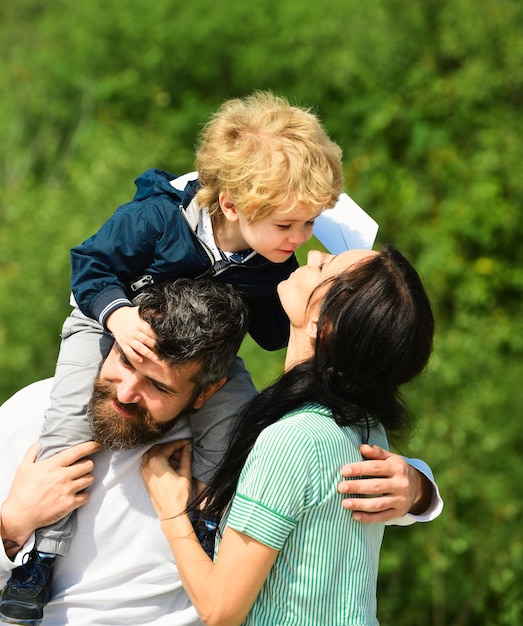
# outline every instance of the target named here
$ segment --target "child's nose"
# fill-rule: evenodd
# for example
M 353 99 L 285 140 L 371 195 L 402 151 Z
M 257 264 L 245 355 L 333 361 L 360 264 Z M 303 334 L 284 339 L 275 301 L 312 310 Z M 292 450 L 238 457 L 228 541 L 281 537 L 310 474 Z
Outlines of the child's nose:
M 298 229 L 290 233 L 289 241 L 298 246 L 302 245 L 304 243 L 308 240 L 310 236 L 308 232 L 304 229 Z

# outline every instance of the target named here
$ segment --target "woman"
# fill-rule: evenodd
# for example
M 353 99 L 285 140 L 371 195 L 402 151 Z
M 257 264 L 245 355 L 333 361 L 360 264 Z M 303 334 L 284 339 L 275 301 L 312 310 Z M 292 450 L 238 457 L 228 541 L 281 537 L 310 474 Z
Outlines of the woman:
M 310 251 L 307 263 L 278 286 L 279 297 L 292 325 L 283 376 L 250 403 L 220 468 L 207 491 L 205 514 L 219 516 L 224 511 L 214 563 L 208 558 L 198 542 L 186 512 L 190 497 L 190 444 L 183 441 L 152 450 L 145 455 L 142 474 L 179 569 L 186 590 L 205 624 L 269 624 L 376 625 L 376 583 L 383 524 L 358 524 L 339 504 L 337 485 L 341 465 L 361 459 L 360 443 L 387 445 L 385 432 L 396 435 L 408 425 L 406 410 L 399 396 L 399 387 L 420 373 L 430 357 L 434 325 L 430 304 L 417 273 L 397 250 L 388 246 L 380 252 L 353 250 L 336 256 Z M 175 454 L 180 466 L 177 473 L 169 464 Z

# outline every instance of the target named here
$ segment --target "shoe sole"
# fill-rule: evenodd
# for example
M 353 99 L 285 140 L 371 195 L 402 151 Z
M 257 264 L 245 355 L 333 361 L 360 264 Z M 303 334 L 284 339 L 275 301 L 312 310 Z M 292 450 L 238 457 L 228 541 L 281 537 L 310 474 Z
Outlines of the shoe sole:
M 9 617 L 0 612 L 0 617 L 1 623 L 12 624 L 16 624 L 24 626 L 39 626 L 42 622 L 44 618 L 40 618 L 28 620 L 23 620 Z

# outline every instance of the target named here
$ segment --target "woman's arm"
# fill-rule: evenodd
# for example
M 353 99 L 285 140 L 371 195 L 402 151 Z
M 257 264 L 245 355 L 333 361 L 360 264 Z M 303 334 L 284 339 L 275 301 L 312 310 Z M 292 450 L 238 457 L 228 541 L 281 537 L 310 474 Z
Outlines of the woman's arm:
M 36 529 L 54 523 L 89 500 L 89 496 L 85 489 L 93 483 L 92 470 L 94 466 L 92 460 L 84 457 L 99 450 L 100 446 L 94 442 L 85 442 L 63 451 L 45 460 L 35 463 L 39 443 L 33 444 L 26 453 L 17 470 L 7 498 L 2 504 L 0 518 L 0 532 L 6 554 L 12 561 Z
M 210 626 L 233 626 L 241 624 L 250 610 L 279 552 L 229 527 L 225 530 L 216 561 L 212 562 L 199 543 L 185 510 L 190 499 L 191 477 L 191 448 L 188 440 L 154 447 L 144 455 L 142 466 L 142 476 L 160 520 L 162 529 L 171 547 L 183 585 L 205 625 Z M 173 457 L 179 466 L 178 472 L 172 468 Z

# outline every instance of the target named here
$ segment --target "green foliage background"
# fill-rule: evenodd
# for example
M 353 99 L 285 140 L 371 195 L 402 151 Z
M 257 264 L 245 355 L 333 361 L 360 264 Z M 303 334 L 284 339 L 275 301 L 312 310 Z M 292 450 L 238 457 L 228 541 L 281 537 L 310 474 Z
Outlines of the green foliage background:
M 420 422 L 416 437 L 401 451 L 426 459 L 433 468 L 446 503 L 442 516 L 432 524 L 386 530 L 380 577 L 379 614 L 382 625 L 407 626 L 519 625 L 523 622 L 522 451 L 523 261 L 520 209 L 522 199 L 523 5 L 520 0 L 325 0 L 319 3 L 284 0 L 225 0 L 220 3 L 147 0 L 71 2 L 64 0 L 20 0 L 0 4 L 0 188 L 0 401 L 25 384 L 53 373 L 62 322 L 69 309 L 69 249 L 93 233 L 118 205 L 132 197 L 136 175 L 155 165 L 179 174 L 191 169 L 195 137 L 209 115 L 224 99 L 268 88 L 302 105 L 312 105 L 344 152 L 346 189 L 380 224 L 378 243 L 393 241 L 415 264 L 425 279 L 437 313 L 438 331 L 432 363 L 426 375 L 406 391 Z M 248 341 L 241 350 L 260 387 L 279 374 L 284 354 L 262 353 Z

